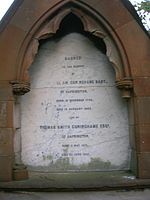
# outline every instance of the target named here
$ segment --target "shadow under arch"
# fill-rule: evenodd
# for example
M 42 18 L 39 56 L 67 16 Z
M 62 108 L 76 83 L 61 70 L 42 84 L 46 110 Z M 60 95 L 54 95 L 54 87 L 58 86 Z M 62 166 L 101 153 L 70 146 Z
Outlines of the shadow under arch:
M 100 38 L 84 30 L 84 26 L 79 18 L 75 14 L 71 13 L 70 13 L 64 17 L 60 24 L 60 26 L 58 30 L 55 35 L 51 38 L 47 38 L 48 41 L 50 39 L 52 40 L 57 38 L 58 39 L 63 37 L 68 34 L 73 33 L 79 33 L 83 35 L 89 39 L 94 45 L 94 46 L 104 54 L 106 54 L 107 50 L 106 44 L 105 43 L 102 38 Z M 40 39 L 40 44 L 42 44 L 46 39 L 42 39 L 41 41 Z

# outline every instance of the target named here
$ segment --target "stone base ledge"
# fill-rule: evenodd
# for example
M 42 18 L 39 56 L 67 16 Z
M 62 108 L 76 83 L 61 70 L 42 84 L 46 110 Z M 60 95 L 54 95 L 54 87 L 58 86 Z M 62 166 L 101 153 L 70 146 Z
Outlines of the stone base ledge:
M 18 190 L 27 191 L 95 191 L 107 190 L 132 189 L 139 189 L 150 188 L 150 179 L 137 179 L 131 174 L 127 172 L 123 172 L 122 171 L 118 172 L 86 172 L 54 173 L 50 173 L 30 172 L 29 175 L 29 179 L 20 181 L 15 181 L 4 183 L 0 182 L 0 190 L 7 191 L 14 191 Z M 17 174 L 16 172 L 16 178 L 18 178 Z

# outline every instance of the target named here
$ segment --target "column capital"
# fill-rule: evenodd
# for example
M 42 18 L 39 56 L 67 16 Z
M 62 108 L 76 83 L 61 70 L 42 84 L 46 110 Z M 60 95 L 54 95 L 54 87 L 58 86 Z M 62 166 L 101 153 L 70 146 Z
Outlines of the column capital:
M 126 77 L 120 80 L 116 81 L 116 85 L 118 89 L 122 90 L 122 96 L 123 98 L 128 99 L 131 97 L 131 91 L 133 87 L 133 82 L 131 78 L 130 77 Z
M 21 96 L 19 95 L 24 95 L 26 93 L 30 91 L 30 83 L 29 82 L 14 80 L 16 81 L 11 81 L 10 83 L 12 86 L 14 95 Z

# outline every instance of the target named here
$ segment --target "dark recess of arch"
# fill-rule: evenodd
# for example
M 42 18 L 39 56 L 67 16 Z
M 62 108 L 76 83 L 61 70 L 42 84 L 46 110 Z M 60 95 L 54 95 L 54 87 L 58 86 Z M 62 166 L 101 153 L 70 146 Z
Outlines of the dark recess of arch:
M 74 32 L 82 34 L 85 36 L 94 43 L 95 46 L 104 54 L 106 54 L 107 48 L 106 50 L 106 46 L 103 40 L 104 39 L 99 38 L 88 32 L 86 32 L 84 31 L 84 27 L 81 21 L 75 14 L 71 13 L 66 16 L 65 17 L 62 21 L 60 25 L 59 29 L 56 34 L 53 38 L 58 39 L 66 35 Z M 41 45 L 44 41 L 45 43 L 45 40 L 41 40 L 40 43 Z M 47 39 L 47 40 L 51 40 L 52 38 L 51 39 Z

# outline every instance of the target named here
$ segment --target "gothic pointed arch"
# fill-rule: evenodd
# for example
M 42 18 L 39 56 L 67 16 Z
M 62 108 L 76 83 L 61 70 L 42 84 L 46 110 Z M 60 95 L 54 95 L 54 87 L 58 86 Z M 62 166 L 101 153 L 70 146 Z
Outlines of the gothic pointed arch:
M 97 13 L 91 8 L 87 5 L 81 1 L 75 1 L 67 0 L 58 4 L 51 9 L 46 11 L 36 22 L 28 33 L 20 49 L 17 61 L 18 71 L 17 76 L 17 80 L 12 82 L 15 94 L 24 94 L 30 90 L 30 80 L 28 72 L 29 68 L 34 60 L 36 53 L 37 55 L 40 40 L 42 40 L 53 37 L 57 32 L 60 28 L 61 23 L 65 17 L 71 14 L 77 16 L 83 25 L 84 31 L 89 33 L 94 36 L 103 40 L 106 46 L 106 54 L 113 66 L 116 74 L 116 80 L 117 86 L 121 89 L 127 90 L 132 88 L 132 82 L 130 76 L 130 69 L 127 57 L 126 58 L 126 53 L 117 35 L 108 22 L 101 15 Z

